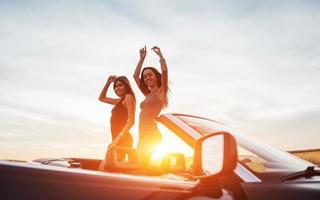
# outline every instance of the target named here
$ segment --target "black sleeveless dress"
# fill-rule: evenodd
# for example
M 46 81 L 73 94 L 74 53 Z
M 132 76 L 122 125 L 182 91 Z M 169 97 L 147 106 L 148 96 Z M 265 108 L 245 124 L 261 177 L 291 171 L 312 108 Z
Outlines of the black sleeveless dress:
M 127 121 L 128 117 L 128 112 L 127 108 L 123 105 L 124 98 L 122 98 L 114 107 L 112 110 L 110 120 L 112 137 L 112 141 L 114 141 L 117 136 L 118 136 L 125 125 Z M 133 140 L 131 135 L 130 133 L 119 142 L 119 146 L 132 146 L 133 144 Z

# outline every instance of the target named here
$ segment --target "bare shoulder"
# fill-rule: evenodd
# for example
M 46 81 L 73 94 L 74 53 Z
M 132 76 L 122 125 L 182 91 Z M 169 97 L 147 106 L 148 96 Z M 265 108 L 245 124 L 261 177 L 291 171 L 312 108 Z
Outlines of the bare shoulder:
M 125 97 L 124 102 L 123 100 L 123 105 L 125 105 L 125 106 L 129 104 L 130 102 L 132 104 L 133 103 L 134 105 L 135 101 L 134 96 L 131 94 L 127 94 Z
M 125 100 L 130 100 L 128 101 L 134 100 L 134 98 L 132 94 L 128 94 L 125 96 Z

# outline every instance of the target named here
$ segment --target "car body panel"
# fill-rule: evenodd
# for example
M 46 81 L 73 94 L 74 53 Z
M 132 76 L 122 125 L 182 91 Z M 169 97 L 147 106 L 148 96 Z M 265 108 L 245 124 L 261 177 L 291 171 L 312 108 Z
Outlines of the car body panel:
M 313 182 L 307 181 L 274 182 L 254 183 L 242 183 L 242 187 L 248 200 L 254 199 L 265 200 L 275 199 L 280 200 L 286 200 L 290 199 L 290 200 L 313 199 L 320 199 L 320 181 L 311 181 Z
M 106 197 L 109 199 L 152 199 L 157 198 L 174 199 L 180 196 L 188 196 L 196 185 L 195 181 L 191 182 L 171 179 L 123 174 L 107 173 L 87 170 L 66 168 L 29 163 L 14 163 L 7 161 L 0 161 L 0 195 L 5 199 L 63 199 L 69 197 L 66 199 L 106 199 Z M 20 189 L 15 192 L 15 188 Z M 55 192 L 52 192 L 53 188 Z M 45 194 L 51 194 L 48 196 Z

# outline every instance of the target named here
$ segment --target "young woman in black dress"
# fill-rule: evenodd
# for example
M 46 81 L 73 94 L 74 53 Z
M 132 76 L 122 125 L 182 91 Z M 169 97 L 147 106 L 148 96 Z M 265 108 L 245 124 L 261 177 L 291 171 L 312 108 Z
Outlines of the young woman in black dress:
M 112 143 L 109 145 L 108 150 L 104 159 L 99 166 L 99 170 L 107 170 L 112 168 L 112 158 L 111 151 L 117 146 L 123 146 L 132 147 L 133 143 L 132 137 L 129 131 L 134 124 L 135 108 L 135 96 L 130 84 L 128 80 L 125 76 L 118 76 L 120 77 L 113 76 L 109 76 L 107 82 L 101 92 L 99 99 L 102 102 L 114 105 L 113 109 L 112 109 L 110 121 L 112 138 Z M 119 98 L 113 98 L 107 97 L 107 92 L 109 87 L 111 83 L 114 83 L 113 86 L 115 92 Z

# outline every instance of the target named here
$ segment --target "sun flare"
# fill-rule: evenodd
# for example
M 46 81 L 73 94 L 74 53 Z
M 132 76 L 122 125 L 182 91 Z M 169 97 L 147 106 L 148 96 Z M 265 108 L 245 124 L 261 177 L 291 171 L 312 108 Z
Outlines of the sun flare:
M 170 152 L 181 153 L 185 155 L 187 157 L 191 157 L 193 154 L 193 149 L 190 147 L 173 133 L 169 130 L 163 126 L 159 126 L 162 136 L 162 141 L 160 145 L 158 146 L 153 154 L 152 159 L 159 159 L 163 158 L 164 155 Z

